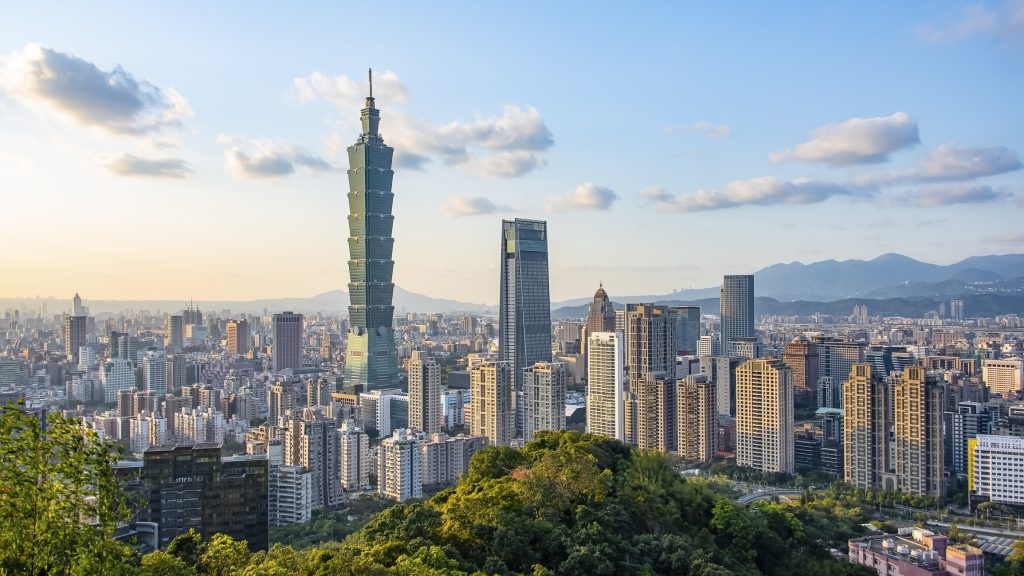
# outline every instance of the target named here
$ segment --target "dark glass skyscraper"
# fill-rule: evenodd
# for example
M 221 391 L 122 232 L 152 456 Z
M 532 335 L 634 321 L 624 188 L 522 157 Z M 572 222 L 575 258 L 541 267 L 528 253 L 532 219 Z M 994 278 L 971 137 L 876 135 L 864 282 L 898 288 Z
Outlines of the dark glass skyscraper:
M 725 275 L 723 282 L 720 299 L 721 343 L 724 354 L 731 356 L 735 355 L 735 343 L 742 338 L 756 338 L 754 311 L 754 275 Z
M 551 362 L 551 330 L 548 256 L 546 222 L 531 220 L 517 219 L 513 221 L 502 220 L 500 305 L 499 316 L 499 359 L 513 363 L 515 378 L 515 390 L 522 391 L 523 369 L 539 361 Z
M 348 240 L 350 256 L 349 262 L 350 280 L 348 287 L 350 297 L 348 342 L 345 369 L 345 385 L 364 384 L 367 390 L 392 387 L 398 384 L 397 363 L 393 327 L 393 247 L 392 182 L 394 173 L 392 169 L 393 149 L 385 144 L 378 131 L 380 117 L 372 97 L 372 76 L 370 93 L 361 112 L 362 133 L 356 143 L 348 148 L 349 166 L 348 175 L 350 191 L 348 197 L 350 213 L 348 217 L 350 236 Z

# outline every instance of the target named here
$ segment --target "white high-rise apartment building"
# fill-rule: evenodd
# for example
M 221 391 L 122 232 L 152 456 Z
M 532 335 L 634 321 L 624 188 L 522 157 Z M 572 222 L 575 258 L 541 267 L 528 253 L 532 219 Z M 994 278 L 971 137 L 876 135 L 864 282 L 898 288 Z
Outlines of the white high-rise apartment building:
M 311 519 L 312 509 L 312 474 L 300 466 L 285 466 L 283 460 L 283 444 L 281 438 L 265 438 L 261 446 L 267 452 L 269 469 L 268 482 L 268 495 L 269 503 L 268 510 L 269 524 L 274 527 L 307 522 Z
M 168 391 L 167 380 L 167 360 L 166 353 L 162 350 L 147 350 L 142 362 L 145 390 L 152 391 L 159 398 L 166 396 Z
M 471 370 L 471 397 L 467 419 L 471 435 L 486 437 L 491 445 L 508 446 L 515 437 L 515 415 L 513 405 L 513 364 L 509 362 L 482 362 Z
M 342 423 L 338 434 L 339 446 L 339 474 L 342 489 L 348 491 L 366 489 L 370 484 L 369 478 L 370 470 L 370 452 L 368 435 L 355 426 L 354 422 L 349 420 Z
M 161 418 L 150 412 L 144 411 L 131 418 L 129 425 L 129 443 L 130 451 L 137 454 L 145 451 L 151 447 L 168 444 L 167 419 Z
M 622 332 L 596 332 L 588 336 L 588 383 L 586 432 L 625 441 L 624 414 L 624 341 Z
M 980 435 L 968 440 L 969 462 L 968 471 L 969 493 L 981 497 L 988 497 L 992 502 L 1019 506 L 1024 504 L 1024 438 L 1019 437 L 988 435 Z
M 181 412 L 174 415 L 173 427 L 175 436 L 178 440 L 193 443 L 222 443 L 225 437 L 226 423 L 222 413 L 211 408 L 203 409 L 198 408 L 192 409 L 182 408 Z
M 307 407 L 299 413 L 290 413 L 284 435 L 284 461 L 286 465 L 302 466 L 312 474 L 312 508 L 317 509 L 339 505 L 343 499 L 339 471 L 339 443 L 336 422 Z
M 1014 398 L 1022 389 L 1024 382 L 1024 362 L 1020 357 L 995 360 L 985 358 L 982 363 L 982 379 L 992 394 L 1000 394 L 1005 399 Z
M 409 381 L 409 427 L 429 435 L 440 431 L 441 425 L 441 370 L 439 365 L 433 358 L 427 356 L 423 351 L 414 351 L 410 360 L 408 373 Z
M 407 429 L 396 429 L 391 436 L 383 440 L 378 450 L 378 495 L 401 502 L 411 498 L 422 497 L 422 470 L 420 442 L 415 433 Z
M 562 430 L 566 429 L 565 404 L 566 390 L 569 376 L 566 364 L 559 362 L 539 362 L 523 370 L 523 412 L 524 416 L 523 437 L 526 442 L 532 440 L 536 433 L 545 430 Z
M 736 369 L 736 438 L 737 464 L 768 472 L 783 472 L 792 474 L 795 467 L 793 405 L 793 389 L 791 371 L 780 359 L 750 359 Z
M 130 360 L 119 358 L 114 358 L 106 361 L 103 366 L 100 372 L 100 377 L 103 388 L 104 396 L 104 402 L 109 403 L 115 402 L 119 391 L 136 389 L 135 371 Z
M 474 452 L 486 444 L 484 438 L 464 435 L 449 437 L 443 433 L 437 433 L 426 438 L 420 444 L 422 472 L 422 485 L 454 485 L 459 478 L 468 471 L 469 462 Z

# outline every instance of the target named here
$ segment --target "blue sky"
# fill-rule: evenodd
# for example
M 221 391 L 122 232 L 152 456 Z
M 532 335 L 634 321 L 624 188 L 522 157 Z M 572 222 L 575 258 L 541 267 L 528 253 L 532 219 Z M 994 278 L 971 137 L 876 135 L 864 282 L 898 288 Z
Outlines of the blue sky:
M 314 295 L 347 283 L 345 147 L 354 141 L 367 67 L 373 66 L 384 139 L 398 150 L 395 183 L 396 283 L 411 291 L 474 302 L 497 302 L 500 218 L 517 216 L 549 220 L 553 299 L 587 296 L 601 280 L 612 296 L 716 285 L 722 274 L 750 272 L 779 261 L 868 258 L 892 251 L 944 264 L 972 255 L 1021 251 L 1024 184 L 1024 0 L 983 2 L 719 3 L 374 3 L 285 5 L 278 3 L 10 3 L 0 21 L 0 184 L 3 212 L 0 296 L 81 294 L 94 298 L 238 299 Z

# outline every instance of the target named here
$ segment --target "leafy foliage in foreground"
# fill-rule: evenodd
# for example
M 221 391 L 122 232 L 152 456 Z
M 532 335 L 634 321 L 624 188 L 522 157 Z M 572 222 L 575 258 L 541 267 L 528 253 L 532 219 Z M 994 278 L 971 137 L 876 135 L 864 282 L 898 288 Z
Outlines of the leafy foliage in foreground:
M 522 450 L 490 447 L 475 454 L 469 473 L 456 488 L 445 491 L 426 501 L 393 506 L 376 515 L 368 524 L 341 543 L 324 544 L 298 552 L 287 546 L 276 546 L 268 552 L 249 555 L 242 546 L 232 551 L 229 540 L 219 536 L 208 543 L 171 547 L 191 552 L 179 556 L 198 574 L 380 575 L 423 576 L 493 574 L 586 574 L 590 575 L 651 574 L 713 576 L 732 574 L 839 575 L 873 574 L 871 570 L 835 560 L 810 538 L 793 508 L 762 502 L 748 508 L 736 505 L 712 484 L 700 479 L 683 480 L 660 454 L 632 450 L 618 442 L 573 432 L 544 433 Z M 232 561 L 212 561 L 224 554 Z
M 573 432 L 544 433 L 522 450 L 489 447 L 475 454 L 468 474 L 458 485 L 425 501 L 391 506 L 345 540 L 299 550 L 278 544 L 266 552 L 250 553 L 245 545 L 221 534 L 204 542 L 193 532 L 176 539 L 166 550 L 139 557 L 111 538 L 116 523 L 126 517 L 125 499 L 109 468 L 114 458 L 109 446 L 71 420 L 55 417 L 45 435 L 31 417 L 12 407 L 4 407 L 0 417 L 0 574 L 143 574 L 149 576 L 340 576 L 576 575 L 660 574 L 689 576 L 754 575 L 871 575 L 871 570 L 835 560 L 815 541 L 814 527 L 799 520 L 808 512 L 763 502 L 748 508 L 736 505 L 715 484 L 699 479 L 683 480 L 660 454 L 632 450 L 615 441 Z

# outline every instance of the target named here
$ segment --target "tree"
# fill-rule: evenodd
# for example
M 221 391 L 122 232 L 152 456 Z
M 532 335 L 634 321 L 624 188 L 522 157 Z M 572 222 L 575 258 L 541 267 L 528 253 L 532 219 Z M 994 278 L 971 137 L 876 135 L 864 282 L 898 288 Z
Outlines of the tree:
M 125 574 L 131 571 L 131 549 L 113 539 L 117 525 L 130 517 L 127 498 L 112 469 L 119 453 L 111 442 L 102 441 L 93 430 L 59 414 L 50 414 L 45 432 L 38 418 L 25 412 L 21 406 L 9 403 L 0 407 L 0 519 L 0 573 L 65 575 L 80 574 Z
M 155 551 L 145 555 L 142 559 L 139 572 L 140 576 L 192 576 L 195 574 L 191 567 L 179 558 L 171 554 L 160 551 Z
M 204 546 L 199 560 L 198 571 L 202 576 L 236 576 L 250 562 L 250 553 L 245 541 L 236 541 L 227 535 L 219 533 L 213 536 Z

